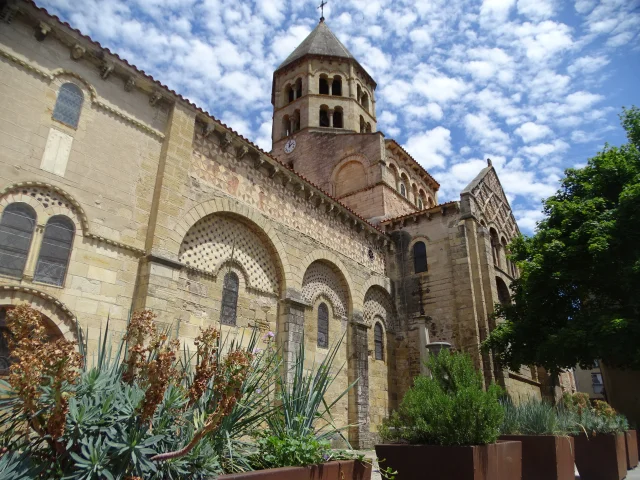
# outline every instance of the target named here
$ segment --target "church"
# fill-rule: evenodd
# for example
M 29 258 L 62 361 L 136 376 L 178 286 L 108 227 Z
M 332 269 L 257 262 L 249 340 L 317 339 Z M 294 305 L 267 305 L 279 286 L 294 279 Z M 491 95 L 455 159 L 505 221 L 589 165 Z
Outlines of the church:
M 271 100 L 273 105 L 272 150 L 267 153 L 210 114 L 29 0 L 3 2 L 0 13 L 0 330 L 7 310 L 23 302 L 40 310 L 52 337 L 74 339 L 80 325 L 94 350 L 109 318 L 111 331 L 124 332 L 130 312 L 147 307 L 188 346 L 204 326 L 219 325 L 224 334 L 240 335 L 254 327 L 274 332 L 286 364 L 291 364 L 302 341 L 310 359 L 321 359 L 341 339 L 337 362 L 344 365 L 332 388 L 335 396 L 357 379 L 355 387 L 334 407 L 337 423 L 351 425 L 348 438 L 354 447 L 369 448 L 378 438 L 377 428 L 424 369 L 424 359 L 445 347 L 469 353 L 486 383 L 498 382 L 514 397 L 553 397 L 574 387 L 571 374 L 553 380 L 542 369 L 523 367 L 518 373 L 502 369 L 479 346 L 494 326 L 491 314 L 496 303 L 510 301 L 508 286 L 519 273 L 508 258 L 507 245 L 520 232 L 496 172 L 489 161 L 455 201 L 438 201 L 439 183 L 400 144 L 377 129 L 376 82 L 322 20 L 274 72 Z M 7 370 L 10 360 L 5 341 L 0 338 L 0 370 Z

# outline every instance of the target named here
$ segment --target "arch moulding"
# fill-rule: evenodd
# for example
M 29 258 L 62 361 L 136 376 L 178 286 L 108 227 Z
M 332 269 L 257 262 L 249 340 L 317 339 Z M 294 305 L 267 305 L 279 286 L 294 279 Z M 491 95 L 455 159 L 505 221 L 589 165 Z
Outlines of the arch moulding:
M 28 304 L 49 318 L 56 326 L 64 338 L 75 343 L 77 348 L 77 326 L 75 318 L 70 309 L 62 302 L 53 296 L 42 291 L 34 288 L 16 285 L 5 285 L 0 288 L 0 305 L 5 306 L 15 306 L 23 304 Z
M 337 256 L 331 252 L 320 250 L 314 250 L 303 259 L 301 261 L 299 265 L 299 274 L 292 283 L 291 287 L 299 291 L 302 291 L 302 281 L 305 273 L 312 263 L 319 260 L 324 261 L 330 264 L 339 271 L 347 285 L 348 303 L 348 311 L 351 311 L 354 307 L 353 302 L 354 294 L 357 290 L 353 281 L 347 269 Z
M 243 205 L 236 201 L 224 198 L 217 198 L 200 203 L 188 210 L 177 222 L 174 229 L 174 240 L 171 252 L 178 259 L 180 246 L 189 229 L 197 222 L 203 218 L 216 213 L 231 213 L 241 217 L 257 226 L 268 239 L 277 254 L 276 263 L 282 274 L 280 290 L 285 293 L 292 274 L 292 268 L 284 245 L 278 236 L 270 221 L 253 209 Z

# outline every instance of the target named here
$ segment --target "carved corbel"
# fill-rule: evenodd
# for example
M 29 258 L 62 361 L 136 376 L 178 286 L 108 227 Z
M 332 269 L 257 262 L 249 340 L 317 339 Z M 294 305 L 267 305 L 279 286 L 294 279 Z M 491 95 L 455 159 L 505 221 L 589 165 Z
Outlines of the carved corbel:
M 328 213 L 332 213 L 334 211 L 335 207 L 335 205 L 334 204 L 330 204 L 328 209 L 327 211 Z
M 42 42 L 47 36 L 51 31 L 52 29 L 51 25 L 47 24 L 46 22 L 40 21 L 38 25 L 35 29 L 35 30 L 34 34 L 37 41 Z
M 133 76 L 129 76 L 126 81 L 124 85 L 124 90 L 128 92 L 132 91 L 135 86 L 135 79 Z
M 71 47 L 70 54 L 71 58 L 76 61 L 83 57 L 86 52 L 86 49 L 77 43 Z
M 273 179 L 279 172 L 280 171 L 279 168 L 274 166 L 272 171 L 269 175 L 269 177 Z
M 306 199 L 308 200 L 306 201 L 310 201 L 314 195 L 314 193 L 311 189 L 309 192 L 309 194 Z
M 230 133 L 229 132 L 225 132 L 221 134 L 220 139 L 220 146 L 224 151 L 232 142 L 232 137 Z
M 285 186 L 291 181 L 291 177 L 290 179 L 289 175 L 284 174 L 283 176 L 282 174 L 282 185 Z
M 210 136 L 213 131 L 214 133 L 215 129 L 215 125 L 212 123 L 207 123 L 204 125 L 203 132 L 203 136 L 206 138 Z
M 106 80 L 113 71 L 114 71 L 115 65 L 111 62 L 107 60 L 103 60 L 103 61 L 100 67 L 100 75 L 102 79 Z
M 163 98 L 161 93 L 158 91 L 154 91 L 149 98 L 149 102 L 152 107 L 156 106 L 161 99 Z
M 236 149 L 236 156 L 238 160 L 240 160 L 248 154 L 249 152 L 250 151 L 248 146 L 244 145 L 243 145 Z
M 258 169 L 259 168 L 265 163 L 264 159 L 259 156 L 258 155 L 255 159 L 254 157 L 254 168 Z

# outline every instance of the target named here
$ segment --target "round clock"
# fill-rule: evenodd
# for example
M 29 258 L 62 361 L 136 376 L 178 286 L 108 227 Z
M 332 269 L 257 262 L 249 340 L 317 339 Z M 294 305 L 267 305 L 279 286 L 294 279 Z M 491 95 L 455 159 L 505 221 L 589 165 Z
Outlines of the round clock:
M 292 139 L 288 140 L 284 147 L 284 152 L 288 154 L 292 152 L 295 148 L 296 147 L 296 143 L 295 139 Z

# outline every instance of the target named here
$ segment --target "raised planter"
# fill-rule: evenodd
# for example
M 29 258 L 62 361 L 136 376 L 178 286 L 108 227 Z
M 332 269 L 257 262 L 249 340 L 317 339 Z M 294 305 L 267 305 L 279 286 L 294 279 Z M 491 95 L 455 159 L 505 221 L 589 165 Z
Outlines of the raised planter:
M 621 480 L 626 476 L 627 468 L 625 443 L 624 434 L 600 434 L 593 436 L 579 435 L 574 437 L 576 464 L 581 480 Z
M 470 446 L 444 446 L 422 445 L 387 444 L 375 445 L 375 451 L 383 469 L 389 467 L 399 473 L 395 477 L 400 480 L 520 480 L 522 473 L 522 443 L 513 441 L 502 441 L 493 444 Z
M 522 480 L 575 480 L 574 465 L 575 461 L 573 437 L 567 436 L 539 435 L 501 435 L 500 440 L 518 441 L 522 442 Z
M 636 467 L 639 462 L 638 447 L 637 438 L 637 434 L 636 430 L 629 430 L 625 432 L 626 457 L 627 459 L 627 469 L 632 469 Z
M 219 479 L 232 480 L 247 480 L 251 479 L 260 480 L 370 480 L 372 471 L 371 464 L 362 462 L 355 460 L 337 461 L 303 467 L 287 467 L 254 471 L 242 473 L 223 475 L 218 477 Z

